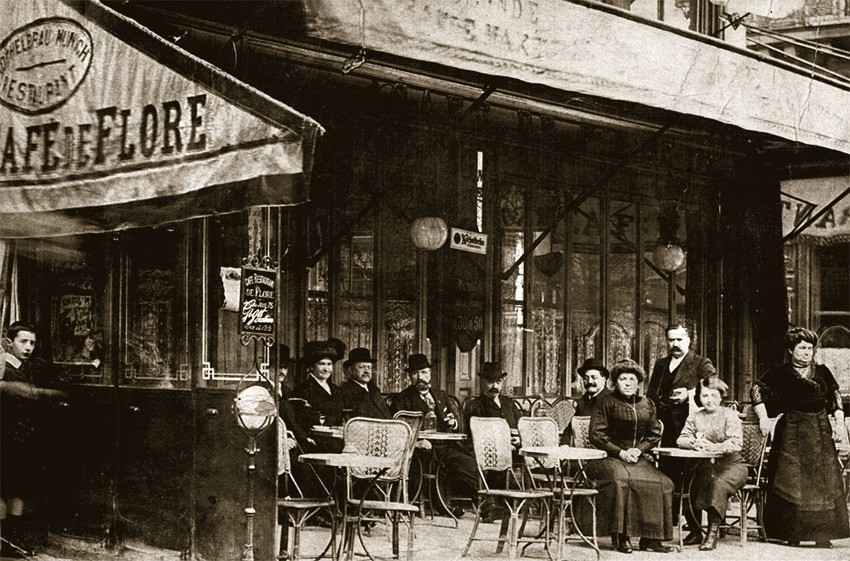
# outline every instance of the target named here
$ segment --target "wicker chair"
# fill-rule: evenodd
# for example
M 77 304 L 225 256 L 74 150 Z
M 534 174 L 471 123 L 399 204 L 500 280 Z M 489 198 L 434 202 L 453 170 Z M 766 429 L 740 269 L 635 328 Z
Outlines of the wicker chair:
M 409 496 L 411 503 L 418 503 L 420 511 L 420 515 L 424 518 L 424 500 L 422 497 L 422 490 L 425 485 L 425 481 L 429 481 L 434 478 L 430 464 L 430 452 L 422 449 L 415 450 L 411 462 L 411 466 L 416 468 L 414 472 L 408 473 Z M 410 445 L 415 446 L 424 417 L 423 413 L 419 411 L 408 411 L 400 410 L 393 415 L 393 419 L 398 419 L 407 423 L 411 428 L 413 441 Z M 431 496 L 430 485 L 428 488 L 428 499 L 430 504 Z M 416 478 L 412 475 L 416 472 Z M 433 517 L 433 507 L 432 509 L 432 519 Z
M 393 462 L 392 467 L 384 472 L 376 469 L 352 468 L 346 471 L 346 501 L 343 534 L 343 543 L 347 545 L 347 559 L 353 559 L 354 531 L 363 545 L 362 524 L 367 513 L 377 513 L 391 517 L 393 528 L 393 553 L 398 552 L 397 529 L 399 515 L 407 517 L 408 527 L 407 560 L 412 558 L 415 514 L 420 510 L 409 501 L 408 486 L 408 472 L 413 453 L 414 434 L 409 424 L 401 419 L 390 420 L 355 417 L 346 423 L 343 430 L 345 445 L 343 452 L 390 458 Z M 363 492 L 361 497 L 355 496 L 355 482 L 371 480 L 370 488 Z M 377 491 L 377 499 L 370 498 L 369 490 L 373 488 Z
M 748 479 L 746 483 L 736 494 L 740 506 L 740 510 L 737 516 L 727 516 L 725 521 L 727 528 L 737 527 L 740 532 L 740 540 L 742 545 L 746 542 L 748 531 L 752 529 L 758 529 L 760 542 L 766 540 L 763 524 L 763 512 L 765 480 L 762 473 L 765 462 L 765 453 L 770 440 L 768 436 L 762 434 L 758 422 L 746 421 L 742 423 L 743 429 L 743 444 L 741 452 L 741 457 L 748 470 Z M 755 525 L 750 526 L 751 518 L 749 511 L 755 506 Z
M 332 558 L 336 561 L 336 502 L 333 498 L 331 492 L 325 487 L 320 478 L 316 477 L 327 494 L 327 498 L 314 498 L 304 497 L 301 488 L 292 472 L 289 450 L 289 443 L 294 440 L 293 436 L 288 432 L 282 418 L 278 417 L 280 435 L 278 441 L 278 475 L 286 478 L 284 483 L 288 489 L 287 496 L 277 499 L 277 505 L 282 528 L 279 552 L 277 558 L 298 561 L 300 554 L 301 534 L 305 524 L 313 515 L 321 511 L 325 510 L 332 522 L 330 548 Z M 293 536 L 291 548 L 287 548 L 288 527 L 284 523 L 287 519 L 293 530 Z M 323 557 L 328 548 L 327 546 L 324 551 L 318 555 L 316 559 Z
M 536 490 L 522 490 L 512 468 L 512 450 L 509 424 L 501 418 L 470 417 L 470 425 L 475 457 L 479 475 L 479 486 L 478 499 L 474 505 L 475 518 L 470 536 L 461 556 L 466 556 L 473 542 L 488 538 L 475 538 L 481 518 L 481 508 L 484 501 L 490 499 L 500 501 L 507 507 L 510 515 L 502 520 L 496 553 L 501 552 L 507 538 L 510 559 L 516 559 L 519 542 L 542 542 L 549 552 L 549 533 L 545 531 L 543 539 L 522 537 L 519 533 L 519 515 L 525 506 L 533 502 L 539 502 L 546 519 L 549 519 L 550 505 L 553 495 L 552 491 Z M 503 473 L 505 477 L 505 488 L 490 488 L 485 475 L 490 472 Z
M 571 421 L 572 435 L 572 446 L 586 448 L 593 448 L 589 438 L 590 420 L 590 416 L 574 416 Z

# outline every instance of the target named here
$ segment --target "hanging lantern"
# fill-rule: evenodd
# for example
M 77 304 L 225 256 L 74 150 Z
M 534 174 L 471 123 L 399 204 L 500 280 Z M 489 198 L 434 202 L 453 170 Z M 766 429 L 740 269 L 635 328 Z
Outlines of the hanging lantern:
M 445 220 L 439 217 L 421 217 L 415 219 L 411 225 L 410 234 L 412 242 L 417 248 L 425 250 L 436 250 L 444 245 L 448 237 L 448 229 Z
M 653 261 L 658 268 L 666 272 L 672 272 L 678 270 L 683 264 L 685 260 L 685 252 L 679 244 L 669 243 L 659 243 L 655 248 L 653 252 Z

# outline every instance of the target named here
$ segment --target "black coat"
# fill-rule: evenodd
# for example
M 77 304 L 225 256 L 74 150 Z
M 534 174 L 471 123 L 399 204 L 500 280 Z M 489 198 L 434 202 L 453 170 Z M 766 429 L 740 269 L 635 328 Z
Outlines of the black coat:
M 330 396 L 310 374 L 302 383 L 295 387 L 292 394 L 294 398 L 300 398 L 305 401 L 293 401 L 293 409 L 304 427 L 309 427 L 319 424 L 319 414 L 325 415 L 325 426 L 341 426 L 343 421 L 343 402 L 339 387 L 328 380 L 328 384 L 331 390 Z
M 654 402 L 657 408 L 658 419 L 664 423 L 664 430 L 662 440 L 662 446 L 676 446 L 675 442 L 685 425 L 689 412 L 689 405 L 687 401 L 679 404 L 669 403 L 669 396 L 674 388 L 684 387 L 690 390 L 695 390 L 700 381 L 716 374 L 716 369 L 709 359 L 689 351 L 674 372 L 668 371 L 671 360 L 670 356 L 657 360 L 653 369 L 646 396 Z M 698 391 L 695 396 L 696 403 L 700 406 Z
M 391 414 L 381 393 L 376 384 L 369 382 L 367 390 L 353 380 L 347 380 L 339 389 L 344 409 L 350 409 L 352 417 L 364 417 L 382 419 L 387 419 L 391 418 Z
M 481 394 L 473 399 L 465 413 L 464 421 L 464 425 L 469 432 L 469 419 L 474 416 L 483 417 L 500 417 L 505 419 L 508 423 L 511 429 L 517 429 L 518 421 L 520 417 L 524 416 L 519 407 L 513 399 L 504 395 L 499 396 L 501 406 L 497 405 L 494 400 L 482 392 Z
M 448 395 L 445 391 L 431 387 L 430 392 L 435 402 L 435 407 L 434 411 L 437 421 L 436 430 L 443 432 L 451 432 L 458 429 L 451 429 L 446 420 L 448 413 L 452 413 L 459 424 L 460 418 L 460 414 L 449 400 Z M 415 385 L 411 385 L 394 397 L 392 403 L 392 409 L 393 413 L 404 410 L 407 411 L 422 412 L 424 416 L 429 410 L 427 405 L 421 397 L 417 387 Z

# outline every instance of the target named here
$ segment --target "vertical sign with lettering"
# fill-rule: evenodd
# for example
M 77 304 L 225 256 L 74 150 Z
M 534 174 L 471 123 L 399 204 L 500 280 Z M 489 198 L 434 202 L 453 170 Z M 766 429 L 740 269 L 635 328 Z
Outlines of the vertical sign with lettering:
M 240 304 L 240 336 L 244 344 L 252 338 L 263 340 L 268 344 L 274 341 L 276 328 L 275 323 L 275 306 L 277 286 L 277 275 L 276 270 L 250 267 L 242 267 L 242 274 Z

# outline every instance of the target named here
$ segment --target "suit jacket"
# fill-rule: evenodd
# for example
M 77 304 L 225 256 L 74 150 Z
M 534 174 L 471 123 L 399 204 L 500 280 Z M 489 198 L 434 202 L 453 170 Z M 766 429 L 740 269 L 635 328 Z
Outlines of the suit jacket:
M 390 412 L 382 395 L 377 385 L 370 381 L 367 385 L 368 390 L 353 380 L 349 379 L 344 384 L 339 387 L 340 394 L 342 399 L 343 408 L 352 410 L 351 416 L 357 416 L 381 419 L 387 419 L 391 418 Z
M 294 398 L 300 398 L 305 401 L 294 401 L 293 405 L 295 412 L 302 424 L 308 427 L 319 424 L 319 414 L 324 414 L 326 418 L 325 425 L 330 426 L 340 426 L 343 421 L 343 403 L 339 387 L 328 380 L 328 384 L 331 390 L 330 396 L 318 383 L 311 374 L 304 381 L 294 388 L 292 394 Z
M 676 446 L 676 441 L 685 424 L 689 411 L 689 403 L 674 404 L 669 401 L 669 396 L 674 388 L 684 387 L 690 390 L 695 389 L 700 381 L 716 374 L 716 370 L 709 359 L 689 351 L 674 372 L 669 372 L 670 356 L 657 360 L 654 366 L 647 391 L 647 397 L 657 405 L 658 418 L 664 423 L 664 431 L 662 441 L 662 446 Z M 695 396 L 696 404 L 700 404 L 698 394 Z
M 508 396 L 500 395 L 500 406 L 496 404 L 494 400 L 485 394 L 482 393 L 471 401 L 470 405 L 465 414 L 465 426 L 469 433 L 469 419 L 474 416 L 485 417 L 500 417 L 505 419 L 508 423 L 511 429 L 517 429 L 518 419 L 524 415 L 514 400 Z
M 286 386 L 282 384 L 279 405 L 279 416 L 283 419 L 287 429 L 291 431 L 302 448 L 307 449 L 308 445 L 307 439 L 309 435 L 297 414 L 290 398 L 292 397 L 292 391 Z
M 585 393 L 582 397 L 575 401 L 575 415 L 580 416 L 591 416 L 595 408 L 601 401 L 604 397 L 611 394 L 612 390 L 605 386 L 599 393 L 592 397 Z
M 443 432 L 450 432 L 458 430 L 450 428 L 447 422 L 447 414 L 452 413 L 457 421 L 460 422 L 460 413 L 453 407 L 448 398 L 448 394 L 444 391 L 439 389 L 431 388 L 430 393 L 435 402 L 435 407 L 434 411 L 437 421 L 437 430 Z M 395 413 L 402 410 L 407 411 L 418 411 L 427 414 L 429 410 L 427 405 L 420 395 L 419 391 L 415 385 L 411 385 L 394 397 L 392 403 L 392 411 Z

